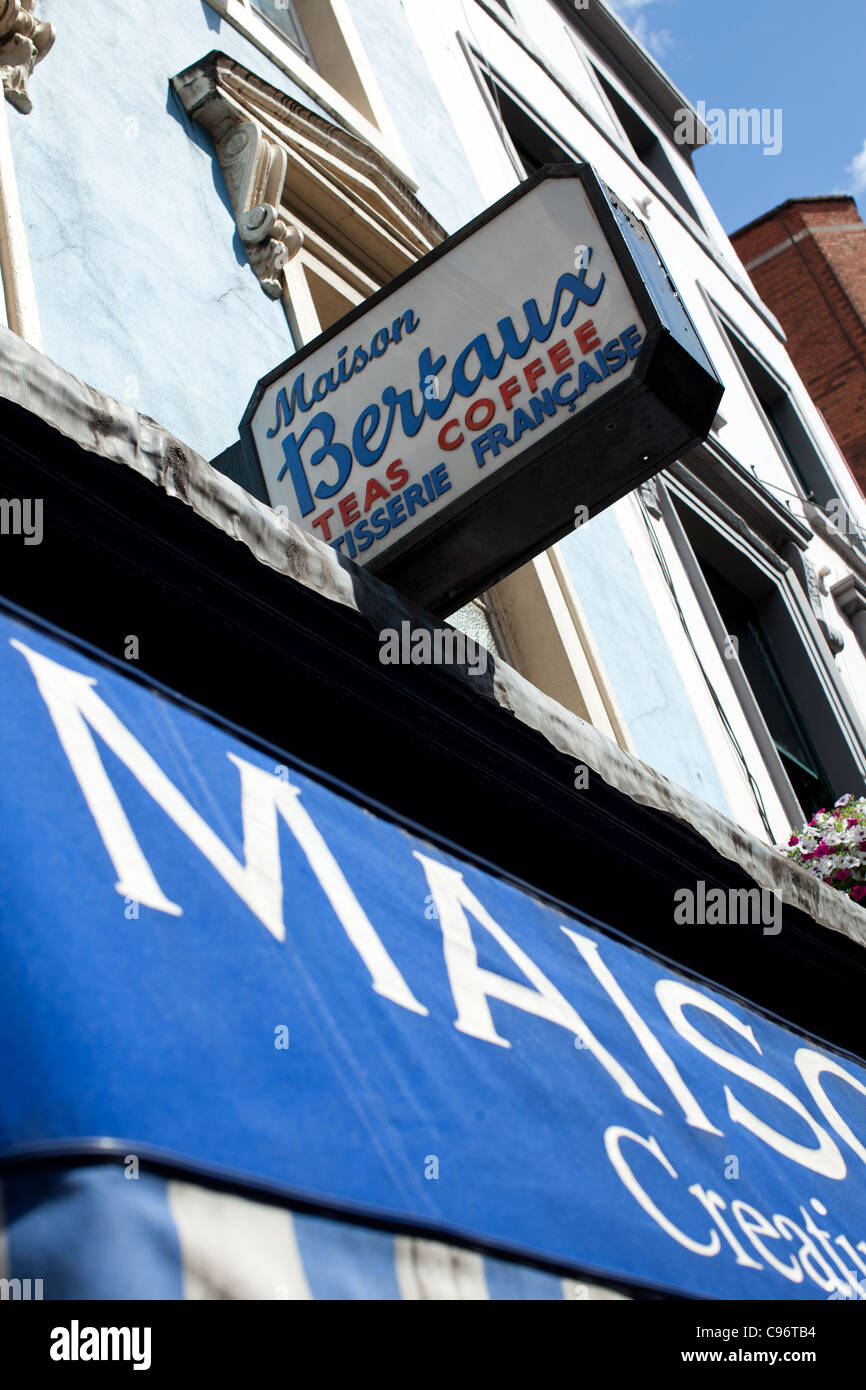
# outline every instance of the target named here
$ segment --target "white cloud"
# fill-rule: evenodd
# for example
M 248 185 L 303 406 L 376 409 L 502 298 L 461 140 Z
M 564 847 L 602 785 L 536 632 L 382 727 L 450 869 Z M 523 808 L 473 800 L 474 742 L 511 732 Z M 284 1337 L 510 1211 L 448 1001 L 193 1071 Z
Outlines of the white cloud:
M 676 48 L 675 36 L 670 29 L 663 27 L 655 27 L 644 11 L 658 0 L 607 0 L 608 4 L 628 26 L 636 38 L 659 60 Z
M 864 140 L 863 147 L 847 167 L 847 172 L 853 179 L 855 193 L 861 193 L 866 191 L 866 140 Z
M 638 15 L 635 21 L 628 25 L 636 38 L 659 60 L 676 48 L 676 40 L 671 30 L 664 28 L 651 28 L 646 18 L 642 15 Z

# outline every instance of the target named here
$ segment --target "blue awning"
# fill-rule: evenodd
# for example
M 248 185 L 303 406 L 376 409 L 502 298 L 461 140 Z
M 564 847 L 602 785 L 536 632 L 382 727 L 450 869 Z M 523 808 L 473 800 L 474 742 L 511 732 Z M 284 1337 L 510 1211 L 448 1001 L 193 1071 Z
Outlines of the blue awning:
M 398 1234 L 309 1213 L 189 1181 L 143 1172 L 133 1179 L 127 1165 L 74 1164 L 30 1171 L 0 1183 L 0 1253 L 0 1277 L 10 1280 L 8 1296 L 22 1300 L 311 1300 L 614 1300 L 628 1296 L 586 1279 L 563 1277 L 530 1266 L 410 1234 Z
M 0 1160 L 65 1159 L 52 1182 L 84 1185 L 112 1228 L 106 1171 L 130 1201 L 152 1203 L 170 1283 L 184 1239 L 171 1186 L 231 1185 L 294 1229 L 318 1220 L 316 1240 L 387 1240 L 391 1274 L 395 1239 L 422 1240 L 543 1264 L 564 1274 L 712 1297 L 830 1297 L 866 1276 L 866 1067 L 809 1038 L 449 847 L 436 842 L 133 675 L 8 611 L 0 613 L 0 659 L 5 708 L 0 733 L 2 935 L 0 1042 L 6 1062 L 0 1097 Z M 23 1218 L 14 1183 L 37 1181 L 36 1168 L 6 1182 L 12 1248 Z M 109 1154 L 118 1162 L 83 1173 L 82 1160 Z M 575 843 L 574 874 L 593 874 Z M 141 1175 L 123 1179 L 129 1160 Z

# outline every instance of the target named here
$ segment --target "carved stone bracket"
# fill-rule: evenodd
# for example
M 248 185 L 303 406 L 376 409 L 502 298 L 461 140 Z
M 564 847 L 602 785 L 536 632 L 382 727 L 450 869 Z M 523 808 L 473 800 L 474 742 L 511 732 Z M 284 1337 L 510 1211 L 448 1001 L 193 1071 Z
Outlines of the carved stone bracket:
M 209 132 L 224 176 L 237 227 L 252 266 L 266 294 L 288 298 L 288 279 L 284 267 L 298 252 L 302 267 L 318 266 L 363 296 L 396 277 L 446 235 L 384 155 L 362 138 L 270 84 L 224 54 L 215 51 L 171 79 L 173 87 L 188 116 Z
M 286 151 L 278 142 L 268 137 L 262 126 L 232 100 L 212 79 L 212 74 L 205 69 L 196 69 L 181 80 L 175 79 L 174 85 L 186 110 L 211 133 L 232 206 L 239 235 L 246 249 L 250 263 L 264 290 L 271 298 L 280 299 L 283 288 L 282 268 L 300 249 L 303 239 L 300 230 L 280 214 L 287 164 Z
M 866 652 L 866 582 L 857 575 L 849 574 L 832 586 L 830 591 L 837 605 L 849 621 L 862 648 Z
M 6 99 L 25 115 L 32 111 L 32 102 L 28 90 L 27 83 L 36 65 L 46 54 L 54 43 L 55 33 L 52 24 L 37 19 L 34 13 L 36 0 L 0 0 L 0 78 Z
M 279 210 L 286 170 L 286 153 L 280 146 L 266 138 L 260 126 L 250 120 L 238 120 L 218 139 L 215 146 L 234 211 L 239 234 L 246 248 L 249 260 L 265 291 L 272 298 L 279 298 L 282 291 L 282 268 L 301 247 L 302 235 L 296 227 L 280 216 Z
M 799 557 L 802 565 L 807 596 L 819 626 L 833 654 L 837 655 L 844 647 L 844 635 L 829 624 L 824 616 L 820 593 L 820 584 L 816 568 L 812 562 L 804 557 Z

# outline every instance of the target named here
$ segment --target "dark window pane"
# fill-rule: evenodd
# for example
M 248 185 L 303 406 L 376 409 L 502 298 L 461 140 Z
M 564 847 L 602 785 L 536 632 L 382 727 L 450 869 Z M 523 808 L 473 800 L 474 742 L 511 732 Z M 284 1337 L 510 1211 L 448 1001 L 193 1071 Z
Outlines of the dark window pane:
M 675 171 L 659 139 L 637 112 L 602 75 L 598 70 L 594 69 L 596 76 L 606 95 L 636 154 L 645 166 L 649 168 L 671 195 L 695 221 L 700 222 L 698 215 Z
M 737 639 L 740 662 L 796 794 L 807 813 L 832 803 L 833 798 L 828 779 L 821 764 L 754 603 L 708 564 L 702 563 L 705 576 L 729 635 Z
M 573 157 L 515 101 L 496 82 L 490 81 L 489 86 L 504 126 L 527 175 L 532 174 L 545 165 L 569 160 Z

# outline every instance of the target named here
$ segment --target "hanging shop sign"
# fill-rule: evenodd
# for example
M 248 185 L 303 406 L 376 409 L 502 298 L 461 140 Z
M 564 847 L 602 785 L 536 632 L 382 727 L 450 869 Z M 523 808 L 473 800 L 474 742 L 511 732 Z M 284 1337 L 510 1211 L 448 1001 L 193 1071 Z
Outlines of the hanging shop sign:
M 652 475 L 707 435 L 722 391 L 695 330 L 645 227 L 628 213 L 587 165 L 561 164 L 543 169 L 259 382 L 241 425 L 241 438 L 272 505 L 284 508 L 289 519 L 437 613 L 450 611 Z
M 866 1287 L 866 1067 L 622 939 L 601 923 L 544 899 L 456 850 L 422 838 L 340 789 L 18 617 L 0 610 L 0 673 L 5 702 L 0 734 L 0 1050 L 0 1158 L 128 1154 L 245 1187 L 578 1273 L 714 1298 L 846 1298 Z

